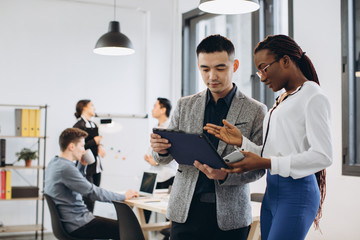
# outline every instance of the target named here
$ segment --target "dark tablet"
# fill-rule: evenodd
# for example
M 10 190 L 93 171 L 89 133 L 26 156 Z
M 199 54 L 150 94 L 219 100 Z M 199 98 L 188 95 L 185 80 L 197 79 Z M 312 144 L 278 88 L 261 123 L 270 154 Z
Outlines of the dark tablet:
M 208 165 L 213 168 L 217 169 L 224 168 L 228 168 L 224 161 L 218 153 L 212 144 L 207 137 L 207 136 L 202 133 L 200 134 L 192 134 L 166 129 L 160 129 L 154 128 L 153 132 L 168 140 L 171 144 L 171 146 L 168 150 L 169 152 L 179 164 L 193 165 L 194 161 L 197 160 L 202 163 Z

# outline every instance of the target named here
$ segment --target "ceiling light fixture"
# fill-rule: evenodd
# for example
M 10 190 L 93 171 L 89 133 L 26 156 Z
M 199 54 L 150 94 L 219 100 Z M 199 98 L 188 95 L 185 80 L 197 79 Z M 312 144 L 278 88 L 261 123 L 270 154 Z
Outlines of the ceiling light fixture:
M 120 32 L 120 24 L 116 19 L 116 0 L 114 0 L 114 21 L 109 22 L 109 31 L 100 37 L 96 44 L 96 45 L 93 51 L 94 53 L 102 55 L 109 55 L 113 56 L 128 55 L 133 54 L 135 51 L 133 47 L 132 43 L 128 37 Z
M 249 13 L 258 10 L 260 6 L 258 0 L 201 0 L 199 5 L 199 9 L 205 12 L 216 14 L 238 14 Z

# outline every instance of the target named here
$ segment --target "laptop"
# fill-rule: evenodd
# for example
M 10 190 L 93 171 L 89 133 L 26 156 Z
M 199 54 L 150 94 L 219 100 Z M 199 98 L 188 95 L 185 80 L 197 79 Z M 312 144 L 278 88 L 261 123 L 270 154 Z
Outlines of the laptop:
M 139 192 L 139 196 L 142 197 L 148 197 L 153 195 L 156 185 L 157 173 L 149 172 L 144 172 L 142 178 L 140 187 Z

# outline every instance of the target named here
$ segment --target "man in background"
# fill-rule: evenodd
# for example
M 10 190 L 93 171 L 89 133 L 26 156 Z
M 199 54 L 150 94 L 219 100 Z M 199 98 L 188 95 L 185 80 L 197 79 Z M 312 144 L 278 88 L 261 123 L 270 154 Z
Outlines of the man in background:
M 177 163 L 173 162 L 165 165 L 159 165 L 153 158 L 151 153 L 153 149 L 150 147 L 146 155 L 145 153 L 144 159 L 152 166 L 151 170 L 157 173 L 157 184 L 156 188 L 159 189 L 164 188 L 168 188 L 173 182 L 177 167 Z M 170 101 L 168 99 L 159 97 L 153 107 L 152 112 L 152 116 L 158 120 L 158 124 L 154 127 L 159 128 L 167 128 L 169 124 L 169 118 L 172 106 Z
M 60 155 L 53 158 L 49 163 L 45 171 L 45 187 L 44 192 L 52 198 L 60 214 L 60 219 L 63 224 L 66 231 L 72 236 L 80 238 L 97 239 L 119 239 L 119 230 L 117 221 L 93 215 L 88 209 L 83 200 L 83 195 L 93 200 L 97 200 L 103 202 L 121 201 L 132 198 L 139 195 L 136 191 L 130 190 L 123 194 L 118 194 L 98 187 L 86 179 L 75 165 L 74 161 L 77 161 L 84 165 L 87 165 L 82 158 L 85 152 L 85 139 L 88 134 L 83 130 L 76 128 L 68 128 L 63 131 L 59 138 L 59 143 L 61 151 Z
M 174 178 L 177 170 L 178 164 L 174 161 L 164 165 L 160 165 L 153 159 L 152 154 L 152 149 L 153 148 L 149 147 L 148 151 L 143 158 L 151 165 L 150 171 L 157 173 L 157 182 L 156 189 L 165 189 L 169 188 L 169 186 L 173 184 Z M 159 121 L 158 122 L 155 128 L 167 128 L 169 124 L 169 118 L 172 106 L 170 101 L 168 99 L 159 97 L 155 103 L 152 112 L 152 116 Z M 149 211 L 145 211 L 145 219 L 147 223 L 150 218 L 151 212 Z

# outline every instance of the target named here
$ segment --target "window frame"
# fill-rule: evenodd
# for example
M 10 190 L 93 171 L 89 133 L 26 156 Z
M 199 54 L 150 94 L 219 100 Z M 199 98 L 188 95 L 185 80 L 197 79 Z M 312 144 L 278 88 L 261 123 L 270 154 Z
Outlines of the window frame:
M 197 64 L 196 58 L 189 56 L 195 54 L 196 48 L 190 43 L 195 41 L 193 36 L 191 34 L 190 24 L 193 19 L 197 19 L 199 21 L 204 19 L 211 18 L 218 15 L 203 12 L 197 8 L 183 14 L 182 27 L 182 50 L 183 48 L 182 55 L 183 53 L 182 60 L 182 83 L 181 96 L 187 96 L 195 93 L 197 89 L 197 84 L 194 78 L 196 78 L 196 72 L 194 73 L 193 68 L 189 67 Z
M 355 61 L 355 24 L 356 20 L 355 15 L 355 5 L 354 0 L 341 0 L 341 20 L 342 64 L 342 137 L 342 175 L 355 176 L 360 176 L 360 164 L 355 164 L 359 161 L 356 151 L 357 128 L 356 119 L 357 121 L 356 112 L 356 94 Z

